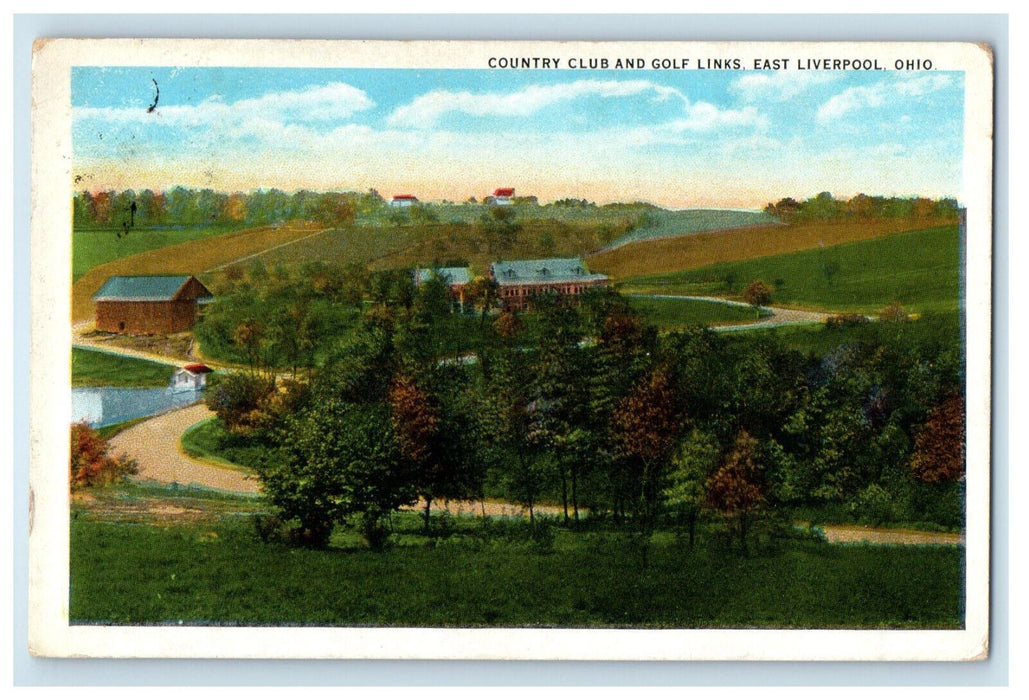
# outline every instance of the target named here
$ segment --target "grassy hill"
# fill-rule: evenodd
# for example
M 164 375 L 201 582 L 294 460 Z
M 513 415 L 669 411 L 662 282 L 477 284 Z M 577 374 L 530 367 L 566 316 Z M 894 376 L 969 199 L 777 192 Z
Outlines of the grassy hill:
M 221 224 L 201 227 L 188 227 L 177 229 L 135 229 L 126 234 L 116 228 L 97 230 L 77 230 L 72 233 L 73 281 L 77 280 L 94 267 L 122 258 L 180 243 L 208 238 L 239 230 L 242 226 Z
M 625 281 L 625 291 L 649 293 L 739 296 L 752 280 L 760 279 L 774 287 L 772 303 L 841 311 L 874 312 L 896 300 L 909 311 L 953 311 L 958 308 L 960 275 L 959 264 L 960 244 L 957 226 L 944 226 L 864 241 L 731 263 L 723 263 L 668 274 L 633 277 Z
M 92 268 L 72 284 L 72 321 L 91 319 L 94 312 L 92 296 L 111 275 L 198 274 L 244 257 L 304 238 L 318 235 L 318 229 L 306 224 L 296 224 L 279 227 L 265 227 L 234 232 L 212 237 L 196 239 L 120 258 Z
M 910 219 L 881 219 L 868 221 L 840 222 L 810 222 L 785 226 L 778 225 L 702 233 L 686 236 L 637 242 L 588 256 L 587 261 L 593 270 L 621 279 L 693 269 L 718 263 L 739 261 L 882 237 L 904 232 L 924 229 L 950 222 Z

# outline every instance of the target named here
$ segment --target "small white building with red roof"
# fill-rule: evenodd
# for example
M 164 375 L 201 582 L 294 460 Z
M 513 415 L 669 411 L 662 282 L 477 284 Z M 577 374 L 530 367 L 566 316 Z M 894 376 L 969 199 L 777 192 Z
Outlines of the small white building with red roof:
M 493 203 L 497 205 L 509 205 L 513 203 L 515 188 L 497 188 L 493 194 Z
M 389 206 L 396 207 L 408 207 L 419 203 L 417 197 L 411 194 L 398 194 L 393 196 Z
M 201 363 L 191 363 L 180 368 L 173 373 L 170 382 L 170 388 L 174 391 L 196 391 L 204 389 L 206 385 L 206 375 L 214 370 Z

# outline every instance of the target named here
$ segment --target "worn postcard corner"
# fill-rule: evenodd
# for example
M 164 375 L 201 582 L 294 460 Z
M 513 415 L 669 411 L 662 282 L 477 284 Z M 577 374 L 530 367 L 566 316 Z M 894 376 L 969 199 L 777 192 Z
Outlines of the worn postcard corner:
M 988 655 L 993 62 L 990 46 L 956 43 L 232 41 L 39 39 L 33 46 L 29 640 L 32 654 L 72 657 L 967 661 Z

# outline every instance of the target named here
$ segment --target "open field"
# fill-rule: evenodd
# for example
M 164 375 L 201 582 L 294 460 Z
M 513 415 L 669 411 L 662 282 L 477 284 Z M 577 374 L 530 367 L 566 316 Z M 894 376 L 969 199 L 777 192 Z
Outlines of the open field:
M 949 226 L 897 234 L 886 237 L 737 262 L 717 264 L 669 274 L 634 277 L 623 282 L 625 290 L 648 293 L 740 296 L 751 280 L 760 279 L 773 287 L 772 303 L 810 307 L 828 310 L 873 313 L 896 300 L 908 311 L 953 311 L 958 305 L 960 274 L 960 244 L 957 226 Z
M 640 297 L 628 297 L 629 302 L 633 309 L 649 323 L 656 325 L 660 330 L 669 330 L 692 325 L 713 325 L 745 322 L 758 320 L 761 316 L 760 312 L 748 307 L 723 304 L 717 302 L 668 298 Z
M 72 386 L 153 387 L 163 387 L 168 385 L 171 374 L 174 368 L 168 365 L 155 362 L 78 348 L 72 348 Z
M 271 248 L 317 234 L 318 229 L 311 225 L 298 223 L 279 227 L 265 227 L 234 232 L 212 237 L 193 240 L 128 256 L 94 267 L 72 284 L 72 321 L 90 320 L 94 312 L 92 297 L 110 276 L 125 275 L 198 274 L 210 269 Z
M 664 274 L 716 264 L 782 254 L 886 236 L 902 232 L 920 230 L 940 225 L 939 221 L 923 221 L 912 219 L 881 219 L 866 222 L 824 223 L 805 223 L 788 226 L 773 226 L 703 233 L 687 236 L 638 242 L 590 256 L 586 259 L 592 270 L 604 273 L 621 280 L 645 275 Z
M 94 267 L 125 257 L 185 242 L 204 239 L 240 230 L 240 225 L 221 224 L 201 227 L 134 229 L 125 235 L 120 228 L 81 230 L 74 231 L 72 235 L 73 281 L 77 280 Z
M 452 517 L 438 522 L 432 537 L 421 533 L 418 513 L 395 514 L 394 546 L 384 553 L 369 552 L 351 532 L 340 533 L 328 550 L 298 549 L 258 540 L 248 514 L 260 509 L 259 501 L 205 495 L 187 490 L 124 487 L 104 490 L 72 506 L 70 617 L 73 623 L 402 625 L 439 626 L 699 627 L 958 628 L 962 621 L 961 575 L 963 547 L 834 545 L 800 537 L 745 556 L 704 539 L 692 550 L 663 532 L 653 538 L 646 568 L 629 538 L 600 529 L 580 533 L 549 525 L 549 537 L 533 539 L 525 521 Z

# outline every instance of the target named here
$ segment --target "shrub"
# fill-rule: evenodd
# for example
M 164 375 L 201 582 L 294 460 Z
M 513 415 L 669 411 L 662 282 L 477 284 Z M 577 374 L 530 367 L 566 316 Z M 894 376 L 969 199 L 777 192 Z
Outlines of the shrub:
M 879 320 L 885 322 L 903 322 L 909 320 L 909 315 L 898 301 L 894 301 L 882 309 L 879 313 Z
M 761 280 L 754 280 L 748 285 L 743 294 L 744 300 L 749 304 L 753 306 L 761 306 L 770 302 L 771 298 L 771 289 Z
M 86 423 L 78 423 L 71 426 L 70 482 L 73 487 L 78 486 L 88 487 L 108 484 L 122 480 L 125 476 L 138 473 L 138 463 L 124 454 L 114 457 L 110 456 L 107 442 Z
M 844 313 L 830 316 L 826 320 L 826 327 L 834 330 L 847 327 L 852 327 L 862 325 L 869 322 L 868 316 L 856 313 Z

